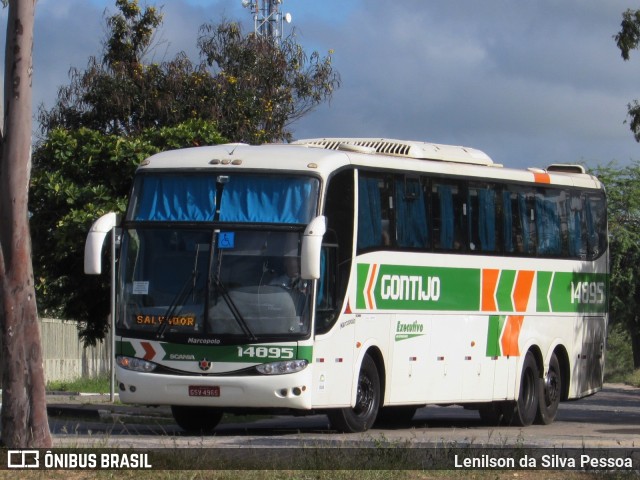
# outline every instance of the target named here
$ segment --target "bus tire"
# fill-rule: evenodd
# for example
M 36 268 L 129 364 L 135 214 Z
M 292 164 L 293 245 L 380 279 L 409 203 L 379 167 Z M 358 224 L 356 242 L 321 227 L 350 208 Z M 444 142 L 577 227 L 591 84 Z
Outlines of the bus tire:
M 354 433 L 367 431 L 375 422 L 379 410 L 381 392 L 379 375 L 374 360 L 367 354 L 363 360 L 358 379 L 356 402 L 355 406 L 351 407 L 336 409 L 332 409 L 327 411 L 328 418 L 332 429 L 345 433 Z
M 538 412 L 538 406 L 540 394 L 540 379 L 539 370 L 533 354 L 528 351 L 524 360 L 521 377 L 519 394 L 517 401 L 505 407 L 504 411 L 505 421 L 507 425 L 522 426 L 530 426 L 534 421 Z
M 560 368 L 558 360 L 554 352 L 550 360 L 548 373 L 546 377 L 540 380 L 538 408 L 535 423 L 546 425 L 553 423 L 555 419 L 559 405 L 562 392 L 562 381 Z
M 223 416 L 223 412 L 220 408 L 189 406 L 181 406 L 171 405 L 172 414 L 177 425 L 188 433 L 201 434 L 207 434 L 212 433 L 215 428 L 219 423 Z

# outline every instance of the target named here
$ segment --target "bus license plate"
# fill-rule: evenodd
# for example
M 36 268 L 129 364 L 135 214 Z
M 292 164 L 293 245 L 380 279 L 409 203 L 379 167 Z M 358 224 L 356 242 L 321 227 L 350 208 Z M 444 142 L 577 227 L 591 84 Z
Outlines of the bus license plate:
M 188 387 L 189 391 L 189 396 L 202 397 L 220 397 L 220 386 L 203 386 L 191 385 Z

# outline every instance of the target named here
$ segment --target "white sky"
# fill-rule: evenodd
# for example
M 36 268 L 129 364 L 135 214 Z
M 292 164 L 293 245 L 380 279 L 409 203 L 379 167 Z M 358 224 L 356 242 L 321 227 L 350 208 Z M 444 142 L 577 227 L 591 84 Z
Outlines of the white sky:
M 640 148 L 625 123 L 628 102 L 640 97 L 640 52 L 633 52 L 630 63 L 622 60 L 613 38 L 619 29 L 622 12 L 628 8 L 640 8 L 640 3 L 629 0 L 398 0 L 394 2 L 377 0 L 283 0 L 282 12 L 291 12 L 298 40 L 308 51 L 334 51 L 334 68 L 341 74 L 342 84 L 330 103 L 323 105 L 293 126 L 295 138 L 334 136 L 389 137 L 462 145 L 482 149 L 498 163 L 519 167 L 582 162 L 592 166 L 613 161 L 623 164 L 640 159 Z M 105 32 L 103 13 L 107 8 L 115 12 L 115 0 L 37 0 L 34 60 L 34 105 L 52 106 L 59 85 L 67 84 L 70 67 L 85 68 L 89 55 L 99 55 Z M 164 5 L 163 44 L 156 51 L 157 60 L 169 59 L 182 49 L 197 61 L 196 41 L 200 24 L 218 21 L 222 18 L 243 21 L 250 32 L 253 18 L 238 0 L 141 0 L 141 4 Z M 0 14 L 2 32 L 6 23 L 6 10 Z

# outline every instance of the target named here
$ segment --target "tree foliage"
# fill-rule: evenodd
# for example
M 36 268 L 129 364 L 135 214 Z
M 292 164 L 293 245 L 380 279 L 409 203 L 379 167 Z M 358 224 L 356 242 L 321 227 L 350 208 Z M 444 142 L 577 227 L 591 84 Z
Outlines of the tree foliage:
M 309 58 L 293 36 L 287 37 L 278 46 L 270 38 L 243 34 L 241 27 L 238 23 L 222 23 L 216 26 L 208 24 L 202 27 L 198 45 L 208 67 L 207 71 L 215 86 L 213 95 L 222 134 L 234 140 L 255 143 L 291 139 L 291 134 L 287 129 L 292 123 L 308 113 L 319 104 L 329 99 L 339 84 L 339 78 L 332 68 L 330 56 L 322 57 L 314 51 Z
M 632 343 L 634 366 L 640 369 L 640 318 L 637 314 L 640 310 L 640 278 L 637 274 L 638 265 L 640 265 L 640 163 L 635 163 L 625 167 L 621 167 L 614 164 L 599 167 L 592 172 L 603 182 L 607 190 L 610 263 L 610 319 L 613 324 L 622 324 L 629 333 Z
M 195 63 L 182 52 L 170 60 L 157 63 L 145 62 L 149 51 L 153 49 L 154 32 L 162 21 L 162 14 L 152 7 L 139 8 L 137 0 L 116 0 L 119 13 L 106 18 L 109 33 L 101 58 L 91 57 L 85 71 L 71 70 L 69 85 L 60 88 L 56 104 L 49 110 L 40 109 L 39 118 L 44 132 L 58 127 L 73 129 L 84 127 L 110 134 L 134 134 L 150 127 L 175 124 L 191 118 L 197 118 L 215 121 L 223 135 L 230 140 L 254 143 L 287 140 L 292 136 L 287 127 L 319 104 L 330 99 L 339 82 L 339 77 L 332 67 L 330 54 L 324 58 L 316 52 L 308 56 L 292 35 L 276 45 L 271 39 L 243 33 L 239 24 L 224 21 L 218 25 L 204 24 L 197 41 L 203 60 Z
M 629 61 L 631 51 L 638 48 L 640 41 L 640 10 L 627 9 L 622 15 L 621 29 L 614 38 L 624 60 Z M 640 142 L 640 102 L 634 100 L 628 104 L 628 115 L 630 128 L 634 135 L 636 141 Z
M 83 249 L 86 235 L 93 221 L 108 211 L 123 212 L 133 172 L 142 159 L 163 149 L 220 143 L 222 139 L 255 143 L 289 139 L 289 124 L 330 98 L 340 79 L 332 69 L 330 56 L 322 57 L 314 52 L 309 58 L 292 36 L 278 45 L 269 40 L 243 34 L 239 24 L 224 21 L 218 25 L 204 25 L 197 40 L 202 56 L 201 61 L 195 63 L 182 52 L 170 60 L 157 63 L 148 62 L 157 28 L 162 24 L 162 12 L 152 7 L 140 8 L 137 0 L 116 0 L 117 12 L 106 17 L 107 35 L 101 56 L 90 58 L 85 70 L 71 69 L 69 84 L 60 88 L 52 109 L 39 108 L 38 116 L 43 137 L 35 149 L 31 204 L 31 227 L 34 234 L 34 261 L 40 306 L 46 313 L 83 321 L 82 334 L 86 342 L 93 343 L 105 334 L 109 297 L 106 278 L 87 277 L 83 273 Z
M 34 173 L 32 177 L 30 207 L 32 217 L 30 223 L 33 234 L 35 274 L 40 308 L 47 314 L 81 321 L 81 337 L 90 345 L 102 338 L 108 326 L 109 300 L 108 276 L 86 276 L 83 271 L 83 250 L 87 232 L 95 220 L 109 211 L 124 213 L 131 180 L 137 167 L 143 159 L 160 151 L 188 146 L 217 144 L 223 141 L 213 123 L 201 120 L 190 120 L 177 126 L 146 129 L 138 135 L 119 136 L 82 128 L 76 130 L 54 129 L 34 153 Z

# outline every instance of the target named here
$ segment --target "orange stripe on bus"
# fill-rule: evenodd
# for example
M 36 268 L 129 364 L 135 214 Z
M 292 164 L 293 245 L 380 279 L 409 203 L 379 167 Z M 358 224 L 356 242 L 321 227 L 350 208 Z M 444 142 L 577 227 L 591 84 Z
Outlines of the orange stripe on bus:
M 518 356 L 520 355 L 518 343 L 521 329 L 524 318 L 524 316 L 509 316 L 506 321 L 502 337 L 501 338 L 502 355 L 507 356 Z
M 534 179 L 536 183 L 541 183 L 550 184 L 551 182 L 550 177 L 548 173 L 540 172 L 534 172 Z
M 367 297 L 369 305 L 368 304 L 369 309 L 373 309 L 374 307 L 373 294 L 372 294 L 374 282 L 376 277 L 377 265 L 378 264 L 373 264 L 372 267 L 371 276 L 370 274 L 369 279 L 367 291 Z
M 535 274 L 535 271 L 519 271 L 516 278 L 513 296 L 515 311 L 520 312 L 526 311 Z
M 482 301 L 481 310 L 484 311 L 497 311 L 497 307 L 495 297 L 495 292 L 499 277 L 500 270 L 494 269 L 483 269 L 482 274 L 482 294 L 481 303 Z

